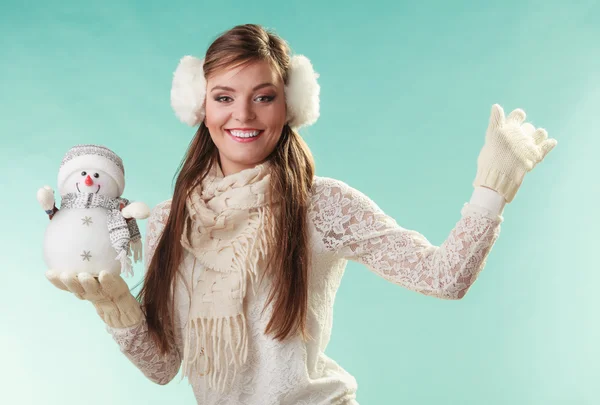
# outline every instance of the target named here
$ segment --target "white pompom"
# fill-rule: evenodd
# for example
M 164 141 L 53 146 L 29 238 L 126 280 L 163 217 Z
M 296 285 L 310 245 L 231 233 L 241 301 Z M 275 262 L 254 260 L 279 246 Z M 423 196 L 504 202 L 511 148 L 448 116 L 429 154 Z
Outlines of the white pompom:
M 171 105 L 177 117 L 183 122 L 190 126 L 198 126 L 203 120 L 205 115 L 204 104 L 206 92 L 206 83 L 203 70 L 204 59 L 199 59 L 192 56 L 184 56 L 181 60 L 174 73 L 171 91 Z
M 291 128 L 296 128 L 311 125 L 317 120 L 320 114 L 319 109 L 319 99 L 320 87 L 317 81 L 319 75 L 315 72 L 309 59 L 302 55 L 296 55 L 291 58 L 289 71 L 288 83 L 285 87 L 285 92 L 287 107 L 287 121 Z

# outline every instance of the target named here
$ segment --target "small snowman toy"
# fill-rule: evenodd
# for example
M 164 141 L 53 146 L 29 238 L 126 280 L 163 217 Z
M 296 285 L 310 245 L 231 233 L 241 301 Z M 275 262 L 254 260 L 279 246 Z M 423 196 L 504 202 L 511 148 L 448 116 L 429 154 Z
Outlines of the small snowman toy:
M 47 185 L 37 191 L 37 199 L 50 219 L 44 238 L 44 260 L 49 269 L 57 273 L 77 274 L 87 273 L 97 277 L 102 270 L 118 275 L 122 273 L 133 276 L 132 253 L 135 262 L 142 260 L 142 245 L 140 232 L 135 219 L 147 219 L 150 213 L 148 206 L 141 202 L 131 202 L 121 197 L 125 186 L 124 167 L 121 158 L 108 148 L 97 145 L 76 145 L 66 153 L 59 168 L 58 179 L 58 188 L 61 198 L 60 210 L 55 205 L 54 191 Z

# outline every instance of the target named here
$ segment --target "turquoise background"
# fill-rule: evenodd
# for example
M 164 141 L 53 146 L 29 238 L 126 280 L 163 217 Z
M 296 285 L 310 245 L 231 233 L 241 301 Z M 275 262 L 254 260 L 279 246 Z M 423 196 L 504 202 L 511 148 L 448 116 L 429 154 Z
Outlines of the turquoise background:
M 416 229 L 439 246 L 459 219 L 463 203 L 468 202 L 492 103 L 500 103 L 507 113 L 520 106 L 528 113 L 528 121 L 547 130 L 559 144 L 527 178 L 513 203 L 506 207 L 501 233 L 477 282 L 462 301 L 446 301 L 420 295 L 389 283 L 358 264 L 350 263 L 337 297 L 333 335 L 327 353 L 357 378 L 360 404 L 599 404 L 597 384 L 600 375 L 599 274 L 594 252 L 598 250 L 598 151 L 600 144 L 597 121 L 600 104 L 600 4 L 596 1 L 565 2 L 553 1 L 452 2 L 230 1 L 2 1 L 0 11 L 0 168 L 2 187 L 0 342 L 2 349 L 0 404 L 195 404 L 191 388 L 177 379 L 165 387 L 151 383 L 121 354 L 91 305 L 54 288 L 45 278 L 41 244 L 48 220 L 35 199 L 36 190 L 46 183 L 55 189 L 57 170 L 64 153 L 76 143 L 99 143 L 114 149 L 125 161 L 128 183 L 124 196 L 153 206 L 170 197 L 173 176 L 194 131 L 177 120 L 168 104 L 172 73 L 183 54 L 201 56 L 217 34 L 238 24 L 251 22 L 275 29 L 297 52 L 308 56 L 321 76 L 321 119 L 303 132 L 314 154 L 318 175 L 338 178 L 365 193 L 406 228 Z M 144 268 L 138 263 L 130 286 L 141 279 Z

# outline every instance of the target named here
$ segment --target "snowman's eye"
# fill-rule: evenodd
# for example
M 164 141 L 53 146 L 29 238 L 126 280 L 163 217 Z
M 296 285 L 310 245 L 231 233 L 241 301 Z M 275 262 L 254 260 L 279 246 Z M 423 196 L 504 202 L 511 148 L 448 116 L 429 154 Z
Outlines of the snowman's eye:
M 81 174 L 83 176 L 85 176 L 87 173 L 84 171 L 82 171 Z
M 97 173 L 95 173 L 94 176 L 95 178 L 99 178 L 99 174 Z

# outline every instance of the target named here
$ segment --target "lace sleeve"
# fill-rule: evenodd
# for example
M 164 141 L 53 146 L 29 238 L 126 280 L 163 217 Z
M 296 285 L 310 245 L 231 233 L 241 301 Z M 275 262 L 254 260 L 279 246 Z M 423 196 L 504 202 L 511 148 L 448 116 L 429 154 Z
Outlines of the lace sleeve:
M 144 320 L 141 324 L 128 328 L 119 329 L 107 327 L 113 338 L 119 345 L 121 350 L 130 361 L 149 379 L 157 384 L 164 385 L 171 381 L 178 373 L 181 363 L 181 357 L 179 351 L 174 348 L 163 357 L 157 347 L 148 334 L 147 324 Z
M 163 357 L 148 333 L 147 325 L 144 320 L 142 323 L 128 328 L 115 328 L 107 327 L 108 331 L 119 345 L 120 349 L 133 364 L 147 377 L 155 383 L 163 385 L 171 381 L 178 373 L 181 363 L 181 354 L 175 346 Z M 144 263 L 146 269 L 149 264 L 161 234 L 167 221 L 170 209 L 170 200 L 160 204 L 153 209 L 147 223 L 146 244 Z
M 462 216 L 441 246 L 433 246 L 421 233 L 400 227 L 394 219 L 388 216 L 369 198 L 357 190 L 338 180 L 325 178 L 319 178 L 314 187 L 311 208 L 311 217 L 326 249 L 335 252 L 341 257 L 359 262 L 387 280 L 419 293 L 444 299 L 461 299 L 466 293 L 484 267 L 486 259 L 499 234 L 502 217 L 474 204 L 465 203 L 461 211 Z

